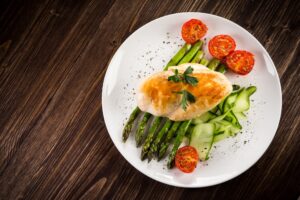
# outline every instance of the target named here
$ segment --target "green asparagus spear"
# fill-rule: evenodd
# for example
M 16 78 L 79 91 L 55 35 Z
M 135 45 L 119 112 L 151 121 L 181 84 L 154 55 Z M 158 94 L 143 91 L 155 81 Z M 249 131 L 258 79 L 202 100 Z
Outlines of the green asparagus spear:
M 204 56 L 204 52 L 201 50 L 199 50 L 192 60 L 191 63 L 199 63 L 203 57 Z
M 219 64 L 220 64 L 220 60 L 214 58 L 209 62 L 208 67 L 208 68 L 215 71 Z
M 187 44 L 187 42 L 175 55 L 172 59 L 171 57 L 171 59 L 164 68 L 164 70 L 167 70 L 169 66 L 173 66 L 177 65 L 177 64 L 184 56 L 191 48 L 191 44 Z
M 149 151 L 150 146 L 153 141 L 154 137 L 155 137 L 155 133 L 160 124 L 160 123 L 162 119 L 161 117 L 158 117 L 154 119 L 153 124 L 150 129 L 146 139 L 143 145 L 141 153 L 141 159 L 144 160 Z
M 168 168 L 172 168 L 174 164 L 174 159 L 177 151 L 181 143 L 186 132 L 190 125 L 192 120 L 187 120 L 182 123 L 179 129 L 176 137 L 174 143 L 171 153 L 170 152 L 168 162 L 167 164 Z
M 136 107 L 132 112 L 130 115 L 130 116 L 123 130 L 123 132 L 122 136 L 123 142 L 127 142 L 126 141 L 128 138 L 133 126 L 133 123 L 136 118 L 141 111 L 139 108 L 140 107 Z
M 224 74 L 225 72 L 226 74 L 226 66 L 223 64 L 221 64 L 217 69 L 217 71 Z
M 200 62 L 200 64 L 205 65 L 203 66 L 207 66 L 209 62 L 207 59 L 203 58 L 202 58 Z
M 190 51 L 182 58 L 178 64 L 179 65 L 181 64 L 190 62 L 197 53 L 201 47 L 203 43 L 201 40 L 197 42 L 192 46 L 192 47 Z
M 151 158 L 153 153 L 157 153 L 160 142 L 161 144 L 162 139 L 167 132 L 168 132 L 170 128 L 173 123 L 170 119 L 167 119 L 167 120 L 162 128 L 158 133 L 156 137 L 156 138 L 152 144 L 151 143 L 149 154 L 148 152 L 148 157 L 150 157 Z
M 185 136 L 190 140 L 192 132 L 194 128 L 194 126 L 190 125 L 186 132 Z
M 139 124 L 135 135 L 136 145 L 137 147 L 141 145 L 144 135 L 144 132 L 148 121 L 152 115 L 149 113 L 145 113 L 143 117 L 143 118 Z
M 157 154 L 159 154 L 158 159 L 160 160 L 165 154 L 168 148 L 175 133 L 179 126 L 180 126 L 181 122 L 177 122 L 179 121 L 176 122 L 175 121 L 171 127 L 170 131 L 168 132 L 164 142 L 162 143 L 161 144 L 159 149 L 159 153 Z

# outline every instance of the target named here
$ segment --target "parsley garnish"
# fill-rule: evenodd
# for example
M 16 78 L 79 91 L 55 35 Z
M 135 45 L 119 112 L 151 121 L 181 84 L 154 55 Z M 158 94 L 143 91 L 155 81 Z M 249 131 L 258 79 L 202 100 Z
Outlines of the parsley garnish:
M 168 81 L 172 81 L 176 83 L 181 81 L 182 78 L 178 71 L 178 69 L 175 69 L 174 73 L 176 74 L 168 77 Z
M 186 90 L 183 90 L 179 91 L 173 93 L 181 94 L 182 96 L 181 103 L 181 107 L 184 108 L 182 109 L 186 111 L 188 104 L 189 103 L 194 103 L 196 100 L 193 94 Z
M 193 86 L 196 86 L 198 82 L 198 79 L 196 77 L 190 76 L 188 75 L 193 73 L 193 69 L 190 65 L 184 72 L 185 73 L 181 74 L 178 71 L 178 69 L 175 69 L 174 74 L 174 75 L 168 77 L 168 81 L 172 81 L 176 83 L 181 82 L 183 82 L 189 84 Z

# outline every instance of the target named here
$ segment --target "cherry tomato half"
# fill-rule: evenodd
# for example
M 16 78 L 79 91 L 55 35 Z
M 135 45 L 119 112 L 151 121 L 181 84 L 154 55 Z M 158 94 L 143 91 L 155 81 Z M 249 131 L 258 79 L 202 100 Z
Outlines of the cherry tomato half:
M 235 50 L 236 46 L 236 44 L 234 40 L 231 36 L 227 35 L 217 35 L 210 40 L 208 46 L 210 54 L 214 57 L 220 59 L 222 59 L 230 53 Z
M 196 19 L 191 19 L 183 24 L 181 33 L 182 35 L 183 41 L 184 39 L 186 43 L 192 44 L 196 42 L 202 38 L 206 33 L 208 29 L 206 25 L 201 21 Z
M 176 152 L 175 160 L 175 164 L 178 169 L 186 173 L 190 173 L 193 172 L 197 165 L 198 159 L 198 155 L 197 151 L 194 147 L 190 146 L 185 146 L 181 148 Z
M 253 68 L 255 62 L 253 54 L 247 51 L 241 50 L 236 50 L 229 54 L 226 58 L 226 63 L 229 69 L 239 74 L 244 75 L 248 74 Z

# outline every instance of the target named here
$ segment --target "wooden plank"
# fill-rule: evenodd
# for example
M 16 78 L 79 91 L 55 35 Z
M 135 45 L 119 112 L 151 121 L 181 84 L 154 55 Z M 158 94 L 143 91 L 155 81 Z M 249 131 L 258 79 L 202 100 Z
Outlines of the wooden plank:
M 0 54 L 0 199 L 168 199 L 237 199 L 296 199 L 300 191 L 299 179 L 300 155 L 300 126 L 299 107 L 300 95 L 299 81 L 300 66 L 299 45 L 300 35 L 298 11 L 300 7 L 300 3 L 291 0 L 253 1 L 236 0 L 232 1 L 173 1 L 169 0 L 161 1 L 116 0 L 112 1 L 101 0 L 75 1 L 70 0 L 62 1 L 35 0 L 25 1 L 1 1 L 0 14 Z M 156 18 L 173 13 L 186 11 L 205 12 L 225 17 L 241 25 L 253 34 L 266 48 L 272 57 L 280 75 L 283 93 L 283 109 L 281 122 L 275 138 L 264 156 L 252 167 L 240 176 L 223 184 L 202 189 L 187 189 L 171 187 L 152 180 L 134 169 L 118 152 L 108 136 L 102 115 L 101 94 L 102 83 L 109 60 L 123 41 L 139 27 Z

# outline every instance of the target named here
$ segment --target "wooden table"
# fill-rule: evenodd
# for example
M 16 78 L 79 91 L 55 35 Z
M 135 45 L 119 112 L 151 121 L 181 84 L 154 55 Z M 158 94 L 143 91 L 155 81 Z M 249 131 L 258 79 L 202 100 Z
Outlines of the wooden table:
M 299 1 L 287 0 L 260 1 L 256 0 L 214 1 L 210 0 L 192 1 L 184 0 L 176 1 L 168 0 L 160 1 L 146 0 L 142 1 L 134 0 L 87 0 L 83 1 L 67 0 L 7 0 L 1 1 L 0 14 L 0 134 L 0 199 L 161 199 L 237 199 L 297 199 L 300 193 L 300 54 Z M 276 136 L 267 151 L 259 161 L 246 172 L 234 179 L 220 185 L 199 189 L 185 189 L 168 186 L 150 179 L 133 168 L 120 154 L 114 146 L 107 132 L 103 119 L 101 103 L 101 91 L 103 79 L 110 59 L 118 47 L 131 33 L 144 24 L 163 15 L 188 11 L 197 11 L 215 14 L 230 19 L 250 31 L 265 47 L 275 62 L 282 83 L 283 103 L 281 121 Z

